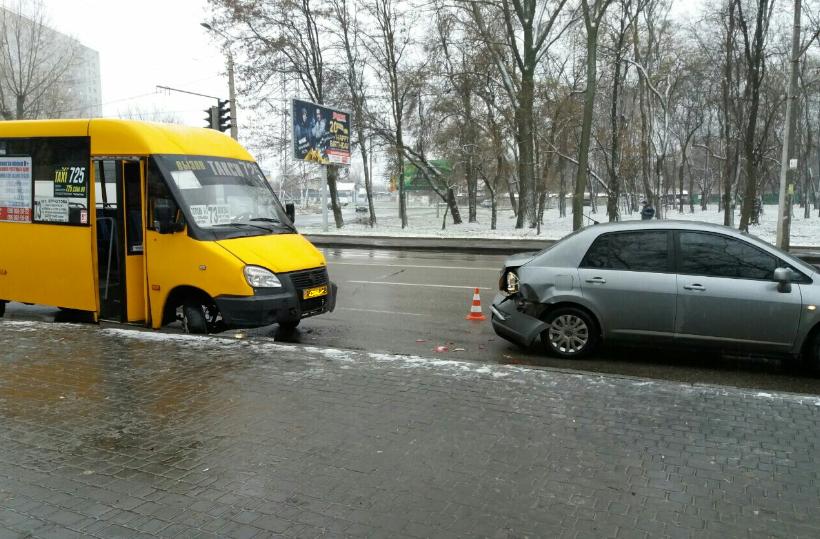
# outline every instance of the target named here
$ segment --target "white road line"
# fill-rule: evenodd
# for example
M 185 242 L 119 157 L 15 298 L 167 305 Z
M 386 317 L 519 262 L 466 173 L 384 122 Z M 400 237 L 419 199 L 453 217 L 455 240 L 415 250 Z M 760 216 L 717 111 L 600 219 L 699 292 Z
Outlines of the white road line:
M 364 263 L 338 262 L 329 261 L 328 264 L 333 265 L 365 266 L 383 267 L 417 268 L 422 269 L 435 269 L 470 270 L 501 272 L 500 271 L 500 267 L 496 268 L 463 267 L 455 266 L 416 265 L 396 264 L 376 263 L 372 264 Z
M 431 288 L 444 288 L 467 289 L 473 289 L 477 288 L 480 290 L 493 290 L 492 288 L 461 285 L 462 286 L 454 285 L 444 285 L 420 283 L 401 283 L 395 282 L 373 281 L 364 281 L 352 280 L 347 282 L 355 284 L 393 285 L 398 286 L 411 286 Z
M 399 312 L 379 310 L 366 309 L 348 308 L 337 308 L 336 310 L 359 312 L 371 313 L 386 314 L 409 316 L 423 317 L 428 315 L 415 313 Z

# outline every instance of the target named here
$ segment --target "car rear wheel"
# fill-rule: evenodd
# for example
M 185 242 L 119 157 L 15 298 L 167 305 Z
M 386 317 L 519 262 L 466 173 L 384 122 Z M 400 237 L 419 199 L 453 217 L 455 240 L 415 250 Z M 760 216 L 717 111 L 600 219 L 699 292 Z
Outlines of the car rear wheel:
M 584 356 L 592 352 L 598 343 L 597 327 L 591 316 L 581 309 L 569 307 L 562 307 L 549 312 L 545 320 L 548 326 L 541 334 L 542 345 L 548 353 L 564 358 L 575 358 Z

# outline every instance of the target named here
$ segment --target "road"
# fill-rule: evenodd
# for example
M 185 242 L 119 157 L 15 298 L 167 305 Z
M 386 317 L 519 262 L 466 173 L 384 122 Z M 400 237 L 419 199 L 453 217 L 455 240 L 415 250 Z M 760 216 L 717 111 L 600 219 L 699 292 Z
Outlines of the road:
M 317 346 L 498 364 L 519 364 L 555 368 L 573 372 L 594 372 L 697 384 L 709 384 L 820 395 L 820 379 L 809 377 L 775 359 L 725 357 L 718 354 L 687 350 L 618 348 L 605 347 L 590 358 L 570 361 L 545 356 L 537 347 L 525 350 L 496 336 L 489 322 L 470 322 L 465 320 L 475 287 L 479 287 L 484 313 L 489 319 L 489 305 L 494 297 L 503 256 L 421 251 L 403 251 L 323 248 L 332 279 L 340 286 L 336 312 L 304 320 L 297 331 L 285 335 L 274 326 L 227 334 L 274 337 L 278 340 Z M 42 309 L 10 304 L 6 317 L 21 319 L 44 318 Z
M 340 287 L 336 312 L 304 320 L 298 331 L 291 335 L 278 334 L 270 328 L 258 329 L 256 334 L 275 335 L 280 340 L 340 348 L 451 359 L 468 359 L 482 362 L 521 364 L 694 383 L 726 385 L 747 388 L 820 394 L 820 380 L 798 372 L 776 359 L 727 357 L 702 352 L 646 349 L 604 348 L 589 359 L 569 361 L 546 356 L 536 347 L 527 351 L 496 336 L 489 322 L 465 321 L 475 287 L 479 287 L 485 316 L 489 319 L 489 306 L 495 293 L 504 256 L 412 251 L 324 249 L 331 277 Z M 448 352 L 436 351 L 438 346 L 447 346 Z

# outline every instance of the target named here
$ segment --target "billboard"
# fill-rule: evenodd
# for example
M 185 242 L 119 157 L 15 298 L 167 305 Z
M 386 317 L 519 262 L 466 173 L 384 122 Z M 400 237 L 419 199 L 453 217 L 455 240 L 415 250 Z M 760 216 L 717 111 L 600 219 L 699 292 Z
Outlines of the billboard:
M 350 165 L 350 113 L 331 109 L 311 102 L 294 99 L 292 104 L 294 157 L 298 160 L 327 164 Z
M 432 190 L 432 187 L 427 177 L 412 164 L 406 164 L 403 173 L 403 178 L 404 190 L 409 191 L 419 191 Z M 442 176 L 447 179 L 452 175 L 453 166 L 451 161 L 434 159 L 427 162 Z M 446 189 L 446 185 L 435 185 L 441 190 Z

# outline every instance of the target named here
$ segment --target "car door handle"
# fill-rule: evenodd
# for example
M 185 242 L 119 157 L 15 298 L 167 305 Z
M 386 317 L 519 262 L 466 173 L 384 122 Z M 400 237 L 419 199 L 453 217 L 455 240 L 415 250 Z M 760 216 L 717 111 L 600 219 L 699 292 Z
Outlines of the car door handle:
M 686 290 L 701 291 L 705 291 L 706 289 L 703 285 L 697 284 L 692 284 L 690 285 L 685 285 L 682 287 Z
M 604 279 L 600 277 L 594 277 L 586 280 L 587 283 L 596 284 L 604 284 L 606 283 L 605 279 Z

